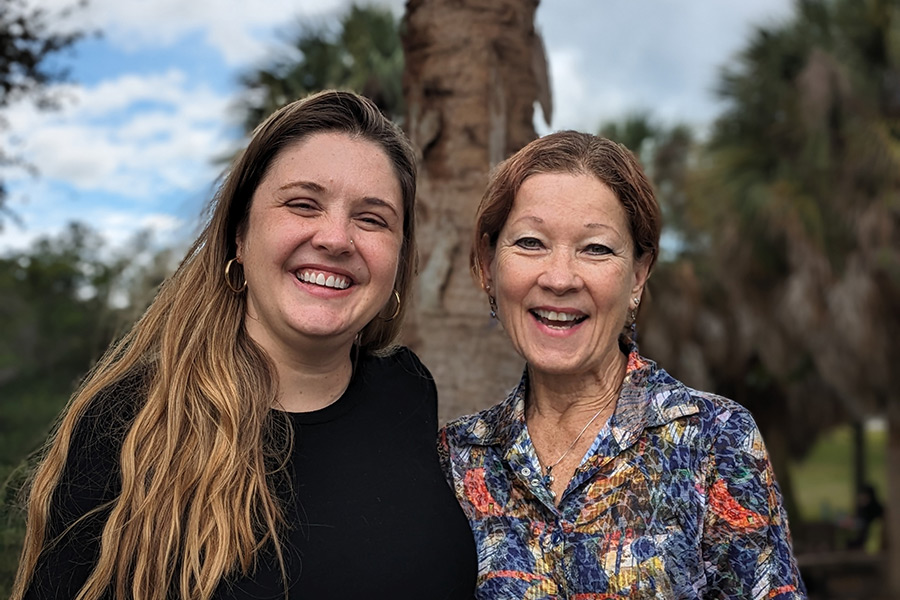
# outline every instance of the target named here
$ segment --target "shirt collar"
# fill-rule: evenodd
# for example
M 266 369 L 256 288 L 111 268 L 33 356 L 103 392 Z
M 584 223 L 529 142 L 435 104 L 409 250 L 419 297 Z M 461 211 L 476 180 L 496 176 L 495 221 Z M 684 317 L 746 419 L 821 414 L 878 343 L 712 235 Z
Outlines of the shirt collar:
M 612 435 L 621 451 L 633 444 L 646 428 L 664 425 L 678 418 L 697 413 L 699 409 L 698 403 L 688 388 L 675 379 L 653 361 L 640 356 L 636 347 L 632 346 L 629 353 L 625 379 L 618 399 L 615 412 L 609 423 Z M 482 412 L 469 425 L 463 437 L 469 444 L 484 446 L 498 445 L 508 447 L 518 441 L 525 426 L 525 402 L 528 386 L 527 367 L 519 383 L 502 402 Z

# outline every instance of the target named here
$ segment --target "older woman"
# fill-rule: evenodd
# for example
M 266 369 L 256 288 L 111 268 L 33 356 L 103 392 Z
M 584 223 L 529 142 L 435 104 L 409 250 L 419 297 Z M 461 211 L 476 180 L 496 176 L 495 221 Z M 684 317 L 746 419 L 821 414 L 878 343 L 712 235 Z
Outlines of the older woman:
M 638 353 L 632 334 L 648 276 L 658 254 L 661 215 L 650 185 L 630 151 L 608 140 L 576 132 L 561 132 L 536 140 L 498 167 L 478 208 L 472 262 L 492 309 L 527 367 L 520 383 L 503 402 L 485 411 L 447 424 L 440 437 L 445 470 L 475 533 L 479 556 L 478 599 L 620 598 L 698 599 L 705 598 L 801 599 L 805 593 L 791 549 L 786 515 L 759 430 L 746 410 L 726 398 L 688 388 Z
M 141 320 L 104 357 L 73 398 L 34 481 L 29 500 L 28 531 L 13 598 L 147 599 L 270 598 L 471 598 L 475 580 L 475 550 L 469 528 L 442 475 L 433 441 L 437 430 L 435 386 L 427 371 L 409 350 L 393 349 L 415 265 L 414 210 L 416 171 L 414 154 L 405 136 L 366 99 L 349 93 L 327 92 L 287 105 L 258 128 L 217 195 L 209 224 Z

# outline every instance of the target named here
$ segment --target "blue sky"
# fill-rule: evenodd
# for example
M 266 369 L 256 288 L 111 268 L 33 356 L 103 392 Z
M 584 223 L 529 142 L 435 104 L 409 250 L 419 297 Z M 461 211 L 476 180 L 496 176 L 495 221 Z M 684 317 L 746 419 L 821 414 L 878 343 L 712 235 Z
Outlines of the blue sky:
M 0 132 L 0 146 L 21 156 L 38 168 L 38 175 L 14 167 L 0 170 L 10 189 L 9 205 L 22 223 L 5 220 L 0 235 L 0 253 L 27 246 L 36 237 L 55 233 L 74 220 L 86 222 L 103 235 L 112 247 L 123 246 L 138 230 L 151 229 L 158 245 L 182 244 L 193 236 L 223 166 L 217 159 L 232 152 L 241 142 L 235 105 L 240 96 L 239 74 L 275 52 L 301 20 L 329 21 L 346 9 L 350 0 L 270 0 L 250 3 L 238 0 L 91 0 L 86 9 L 56 23 L 58 28 L 85 28 L 103 32 L 101 37 L 87 37 L 59 61 L 70 70 L 70 82 L 55 87 L 62 103 L 59 111 L 43 112 L 26 103 L 12 105 L 3 114 L 9 126 Z M 738 51 L 755 25 L 772 23 L 790 14 L 791 0 L 758 0 L 736 3 L 713 0 L 542 0 L 537 19 L 550 63 L 554 113 L 550 126 L 542 124 L 539 108 L 535 118 L 541 133 L 566 127 L 594 131 L 600 123 L 643 109 L 666 122 L 684 121 L 703 127 L 720 109 L 713 93 L 718 69 Z M 52 13 L 74 2 L 67 0 L 29 0 Z M 403 0 L 379 1 L 401 14 Z

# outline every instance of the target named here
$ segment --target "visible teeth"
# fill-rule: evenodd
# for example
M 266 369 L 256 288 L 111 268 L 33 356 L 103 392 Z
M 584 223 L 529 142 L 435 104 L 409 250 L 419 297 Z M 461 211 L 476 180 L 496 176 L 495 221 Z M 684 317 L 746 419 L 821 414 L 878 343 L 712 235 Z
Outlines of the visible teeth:
M 535 309 L 535 313 L 541 318 L 552 321 L 560 321 L 565 322 L 574 321 L 579 318 L 579 315 L 568 313 L 544 310 L 542 309 Z
M 297 278 L 304 282 L 337 289 L 346 289 L 350 285 L 347 279 L 343 277 L 331 274 L 326 277 L 326 274 L 307 271 L 298 274 Z

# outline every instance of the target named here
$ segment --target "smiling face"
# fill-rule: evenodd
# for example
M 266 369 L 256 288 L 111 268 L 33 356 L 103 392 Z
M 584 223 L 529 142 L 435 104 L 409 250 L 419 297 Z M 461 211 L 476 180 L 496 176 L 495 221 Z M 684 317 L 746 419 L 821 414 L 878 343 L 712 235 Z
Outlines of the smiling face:
M 357 334 L 391 299 L 398 266 L 403 230 L 402 190 L 389 160 L 377 143 L 339 133 L 318 133 L 280 151 L 253 195 L 247 220 L 237 236 L 237 258 L 242 264 L 247 283 L 246 326 L 251 338 L 276 357 L 286 352 L 320 354 L 327 351 L 348 349 Z
M 553 375 L 598 375 L 621 363 L 623 357 L 618 345 L 618 338 L 634 305 L 633 298 L 640 298 L 649 271 L 648 260 L 636 260 L 627 216 L 621 203 L 609 187 L 592 175 L 567 173 L 541 173 L 528 177 L 520 188 L 494 248 L 485 249 L 487 260 L 482 269 L 485 284 L 496 298 L 499 317 L 517 352 L 524 357 L 535 373 Z

